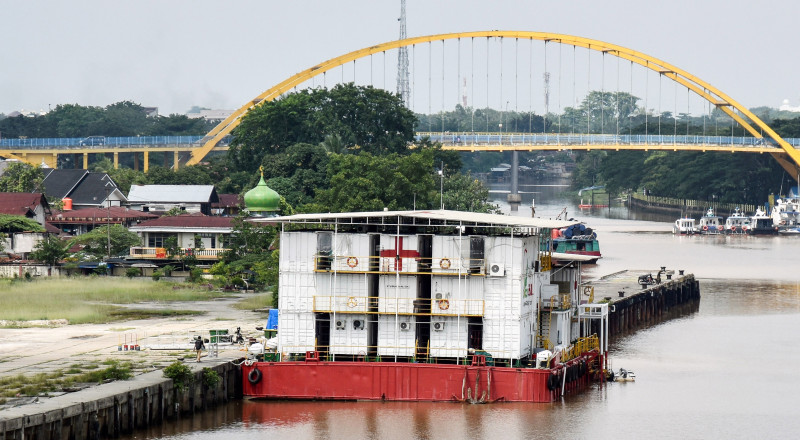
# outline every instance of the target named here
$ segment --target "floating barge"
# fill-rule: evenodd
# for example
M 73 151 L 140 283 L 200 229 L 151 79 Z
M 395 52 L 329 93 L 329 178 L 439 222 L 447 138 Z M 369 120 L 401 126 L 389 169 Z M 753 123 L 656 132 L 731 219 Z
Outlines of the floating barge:
M 499 401 L 549 402 L 583 389 L 592 381 L 605 378 L 608 325 L 608 304 L 581 304 L 580 256 L 558 255 L 559 266 L 554 266 L 552 250 L 551 230 L 571 226 L 577 222 L 438 210 L 324 214 L 306 214 L 255 220 L 280 225 L 280 275 L 277 350 L 243 365 L 243 395 L 256 398 L 293 399 L 492 402 Z

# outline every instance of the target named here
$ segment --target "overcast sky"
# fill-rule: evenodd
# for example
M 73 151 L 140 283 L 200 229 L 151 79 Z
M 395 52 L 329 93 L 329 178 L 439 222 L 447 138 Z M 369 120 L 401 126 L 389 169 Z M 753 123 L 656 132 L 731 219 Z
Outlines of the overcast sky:
M 126 1 L 0 0 L 3 43 L 0 53 L 0 114 L 18 110 L 42 110 L 68 103 L 101 106 L 124 100 L 159 107 L 160 114 L 184 113 L 194 105 L 217 109 L 235 109 L 292 74 L 344 53 L 398 38 L 400 0 L 314 0 L 268 1 L 146 0 Z M 542 31 L 575 35 L 614 43 L 665 60 L 712 84 L 746 106 L 779 106 L 784 99 L 800 106 L 798 22 L 800 3 L 795 0 L 719 0 L 629 1 L 617 0 L 539 1 L 485 0 L 437 1 L 407 0 L 408 36 L 465 31 L 494 30 Z

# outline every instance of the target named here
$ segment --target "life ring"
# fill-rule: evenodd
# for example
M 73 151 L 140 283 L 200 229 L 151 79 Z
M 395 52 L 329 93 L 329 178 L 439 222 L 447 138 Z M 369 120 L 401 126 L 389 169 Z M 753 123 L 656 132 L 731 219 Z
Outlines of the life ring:
M 708 230 L 708 226 L 704 225 L 702 229 L 705 231 L 706 231 Z
M 261 371 L 257 368 L 253 368 L 248 375 L 248 381 L 252 384 L 254 385 L 261 381 L 262 375 Z
M 735 232 L 737 228 L 736 227 L 734 224 L 732 227 L 731 225 L 731 232 Z
M 741 228 L 745 231 L 749 230 L 748 229 L 748 228 L 746 225 Z
M 357 306 L 357 299 L 354 297 L 349 297 L 348 302 L 347 300 L 347 305 L 349 308 L 353 308 Z
M 451 266 L 450 260 L 447 258 L 442 258 L 440 261 L 440 267 L 443 269 L 449 269 Z
M 347 258 L 347 265 L 351 268 L 353 268 L 357 266 L 358 264 L 358 259 L 355 257 L 352 256 Z
M 441 310 L 445 310 L 449 309 L 449 300 L 445 299 L 443 299 L 438 301 L 438 306 L 440 309 Z

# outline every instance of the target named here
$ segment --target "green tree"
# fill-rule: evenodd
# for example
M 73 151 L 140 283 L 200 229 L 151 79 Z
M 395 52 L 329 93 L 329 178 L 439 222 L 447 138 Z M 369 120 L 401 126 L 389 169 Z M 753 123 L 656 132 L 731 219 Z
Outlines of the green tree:
M 15 162 L 8 166 L 2 176 L 0 176 L 0 192 L 34 192 L 41 191 L 41 184 L 44 178 L 43 170 L 40 167 L 20 162 Z
M 4 214 L 0 214 L 0 232 L 44 232 L 45 229 L 39 223 L 32 219 L 23 216 Z
M 44 238 L 36 244 L 35 248 L 29 255 L 30 259 L 44 263 L 50 266 L 55 266 L 68 255 L 69 243 L 62 240 L 56 236 L 48 234 L 46 234 Z
M 110 256 L 128 255 L 130 247 L 141 245 L 141 240 L 137 234 L 118 224 L 113 225 L 105 225 L 98 227 L 87 233 L 79 235 L 71 240 L 70 245 L 79 245 L 83 246 L 83 252 L 93 260 L 101 260 L 109 253 L 109 239 L 110 241 Z

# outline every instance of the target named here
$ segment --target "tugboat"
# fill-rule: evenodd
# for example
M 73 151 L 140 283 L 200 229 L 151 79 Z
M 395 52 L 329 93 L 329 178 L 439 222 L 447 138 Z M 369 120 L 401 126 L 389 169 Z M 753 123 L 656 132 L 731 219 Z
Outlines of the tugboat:
M 741 212 L 739 207 L 736 207 L 731 215 L 726 219 L 725 224 L 725 234 L 746 234 L 750 227 L 750 218 L 746 216 Z
M 673 226 L 673 234 L 692 235 L 698 232 L 693 218 L 685 217 L 681 217 L 680 219 L 676 220 Z
M 765 210 L 759 207 L 751 218 L 751 227 L 748 231 L 748 234 L 753 235 L 777 235 L 779 227 L 774 225 L 773 218 L 767 214 Z
M 700 234 L 712 235 L 723 234 L 724 228 L 722 217 L 714 214 L 713 208 L 708 208 L 707 212 L 700 218 L 699 223 L 698 229 Z
M 591 380 L 603 380 L 608 373 L 607 342 L 602 329 L 608 329 L 608 303 L 581 303 L 581 271 L 579 261 L 554 268 L 552 252 L 539 249 L 551 249 L 551 230 L 572 227 L 576 222 L 441 210 L 302 214 L 251 220 L 280 226 L 280 269 L 277 350 L 250 356 L 242 365 L 242 392 L 249 398 L 315 400 L 447 401 L 471 403 L 508 402 L 552 402 L 587 388 Z
M 592 257 L 592 259 L 584 261 L 585 264 L 594 264 L 601 258 L 601 254 L 596 232 L 592 229 L 581 223 L 566 228 L 558 229 L 554 229 L 552 233 L 552 251 L 556 253 L 584 255 Z

